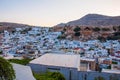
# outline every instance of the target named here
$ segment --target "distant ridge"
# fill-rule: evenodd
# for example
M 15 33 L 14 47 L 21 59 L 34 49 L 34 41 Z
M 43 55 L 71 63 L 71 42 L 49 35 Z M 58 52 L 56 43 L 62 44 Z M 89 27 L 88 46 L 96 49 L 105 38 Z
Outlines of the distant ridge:
M 66 25 L 75 26 L 79 25 L 80 26 L 116 26 L 120 25 L 120 16 L 108 16 L 97 14 L 88 14 L 86 15 L 81 18 L 77 20 L 71 21 L 67 23 L 62 23 L 55 26 L 60 26 L 61 27 Z
M 11 31 L 16 28 L 22 28 L 29 27 L 33 27 L 26 24 L 17 23 L 7 22 L 0 22 L 0 31 L 6 30 Z
M 0 27 L 12 27 L 10 28 L 15 27 L 23 27 L 28 26 L 30 25 L 18 23 L 6 22 L 0 22 Z

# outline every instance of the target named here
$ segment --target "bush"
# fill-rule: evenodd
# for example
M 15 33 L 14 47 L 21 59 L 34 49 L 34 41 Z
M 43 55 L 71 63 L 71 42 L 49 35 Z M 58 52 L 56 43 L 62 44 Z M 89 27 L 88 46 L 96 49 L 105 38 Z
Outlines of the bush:
M 77 36 L 80 36 L 80 32 L 77 32 L 73 35 Z
M 108 35 L 107 40 L 116 40 L 120 39 L 120 36 L 109 36 Z
M 64 76 L 60 73 L 58 72 L 52 72 L 52 74 L 51 72 L 49 76 L 55 79 L 56 80 L 65 80 Z
M 67 38 L 63 35 L 61 35 L 56 38 L 58 39 L 63 39 Z
M 120 31 L 120 26 L 118 26 L 118 31 Z
M 110 31 L 110 29 L 108 28 L 102 28 L 102 31 Z
M 106 40 L 107 39 L 101 36 L 100 35 L 97 39 L 102 42 L 105 42 Z
M 119 64 L 116 62 L 112 61 L 112 64 Z
M 97 78 L 96 76 L 94 80 L 105 80 L 103 77 L 99 76 Z
M 120 34 L 120 32 L 114 32 L 114 34 L 113 32 L 114 36 L 119 36 Z
M 89 51 L 94 50 L 94 48 L 89 48 Z
M 0 50 L 0 54 L 3 54 L 2 50 L 1 52 Z
M 15 63 L 23 65 L 27 65 L 31 60 L 32 59 L 20 59 L 22 60 L 18 59 L 10 59 L 9 61 L 13 63 Z
M 93 27 L 93 31 L 97 32 L 100 31 L 100 28 L 96 27 L 94 29 Z
M 111 69 L 111 65 L 110 64 L 107 68 L 107 69 Z
M 82 29 L 79 27 L 77 25 L 75 29 L 74 27 L 74 32 L 78 32 Z
M 116 31 L 117 30 L 116 26 L 113 26 L 113 30 Z
M 58 72 L 48 72 L 40 74 L 41 73 L 34 73 L 33 71 L 33 74 L 36 79 L 37 80 L 65 80 L 64 76 L 60 73 Z
M 1 57 L 0 58 L 0 80 L 14 80 L 15 79 L 15 75 L 12 65 L 6 60 Z

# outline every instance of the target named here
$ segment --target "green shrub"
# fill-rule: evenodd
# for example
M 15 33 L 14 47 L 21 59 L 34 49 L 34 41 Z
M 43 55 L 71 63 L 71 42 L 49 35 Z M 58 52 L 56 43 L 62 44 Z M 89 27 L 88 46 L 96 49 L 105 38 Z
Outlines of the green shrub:
M 1 57 L 0 58 L 0 80 L 14 80 L 15 78 L 15 73 L 12 66 L 8 61 Z
M 78 32 L 82 29 L 78 26 L 77 26 L 74 28 L 74 32 Z
M 110 31 L 110 29 L 108 28 L 102 28 L 102 31 Z
M 63 39 L 67 38 L 63 35 L 61 35 L 56 38 L 58 39 Z
M 1 52 L 0 50 L 0 54 L 3 54 L 2 50 Z
M 112 64 L 117 64 L 117 62 L 112 61 Z
M 38 73 L 34 73 L 33 71 L 33 74 L 36 79 L 37 80 L 65 80 L 64 76 L 60 73 L 58 72 L 52 72 L 40 73 L 42 74 Z
M 94 80 L 105 80 L 104 77 L 98 76 L 97 78 L 96 76 Z
M 26 65 L 32 60 L 28 59 L 20 59 L 22 60 L 18 59 L 10 59 L 9 61 L 13 63 L 22 64 L 22 65 Z
M 80 36 L 81 35 L 80 32 L 75 32 L 74 36 L 75 35 L 76 36 Z
M 92 31 L 99 32 L 100 30 L 100 28 L 96 27 L 92 29 L 94 30 Z

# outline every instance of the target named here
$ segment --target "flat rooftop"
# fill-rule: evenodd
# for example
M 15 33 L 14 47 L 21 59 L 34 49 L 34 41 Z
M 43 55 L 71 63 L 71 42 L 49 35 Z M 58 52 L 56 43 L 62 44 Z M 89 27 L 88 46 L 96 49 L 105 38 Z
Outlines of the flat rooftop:
M 102 72 L 111 73 L 115 74 L 113 73 L 117 74 L 120 74 L 120 70 L 112 70 L 106 69 L 102 69 Z
M 48 53 L 50 54 L 45 54 L 38 58 L 31 61 L 30 64 L 36 64 L 47 65 L 50 66 L 48 65 L 53 66 L 57 66 L 66 67 L 77 68 L 78 69 L 80 65 L 80 55 L 66 54 L 56 54 Z

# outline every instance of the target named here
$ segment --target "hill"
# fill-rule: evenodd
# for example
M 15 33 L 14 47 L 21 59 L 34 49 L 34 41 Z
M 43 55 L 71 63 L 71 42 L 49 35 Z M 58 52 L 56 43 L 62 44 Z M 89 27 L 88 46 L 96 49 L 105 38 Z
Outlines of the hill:
M 15 28 L 24 27 L 31 27 L 31 26 L 24 24 L 16 23 L 4 22 L 0 22 L 0 31 L 5 30 L 11 30 Z
M 15 27 L 13 28 L 18 27 L 24 27 L 29 25 L 17 23 L 5 22 L 0 22 L 0 27 L 12 27 L 10 28 Z
M 71 21 L 67 23 L 62 23 L 55 26 L 60 26 L 61 27 L 66 25 L 75 26 L 79 26 L 77 25 L 82 26 L 116 26 L 120 25 L 120 16 L 108 16 L 97 14 L 88 14 L 83 17 L 77 20 Z

